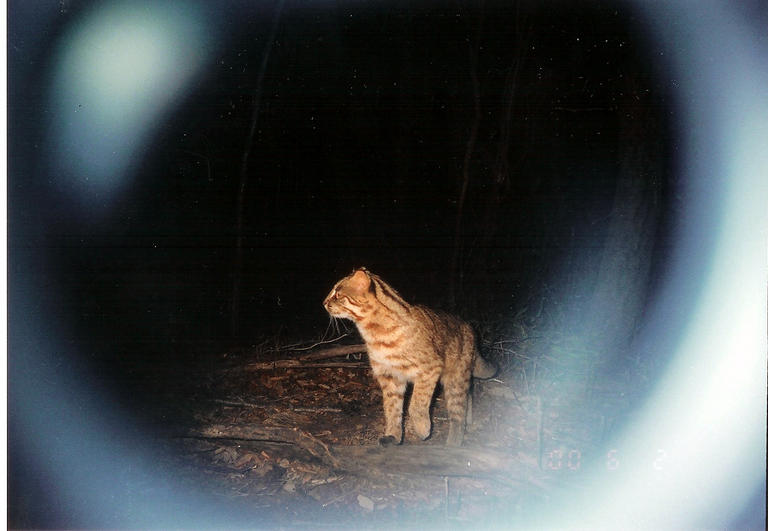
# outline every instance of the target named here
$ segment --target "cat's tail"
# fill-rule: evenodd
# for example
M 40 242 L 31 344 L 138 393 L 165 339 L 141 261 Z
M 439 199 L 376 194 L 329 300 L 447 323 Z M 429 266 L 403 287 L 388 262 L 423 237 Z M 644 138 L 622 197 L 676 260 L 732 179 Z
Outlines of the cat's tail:
M 491 378 L 497 374 L 497 367 L 493 364 L 485 359 L 478 353 L 477 353 L 474 360 L 472 368 L 472 376 L 476 378 L 485 379 Z

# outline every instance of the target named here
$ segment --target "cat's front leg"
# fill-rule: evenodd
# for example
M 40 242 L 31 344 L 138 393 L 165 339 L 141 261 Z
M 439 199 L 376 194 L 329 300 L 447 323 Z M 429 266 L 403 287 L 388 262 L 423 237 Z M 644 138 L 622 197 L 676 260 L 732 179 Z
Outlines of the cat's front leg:
M 441 371 L 441 367 L 437 366 L 425 370 L 414 379 L 414 385 L 408 409 L 408 418 L 409 430 L 423 440 L 429 437 L 431 430 L 430 407 L 435 388 L 440 376 Z
M 394 444 L 399 444 L 402 440 L 402 418 L 404 395 L 406 387 L 406 381 L 386 373 L 376 375 L 377 380 L 382 390 L 385 421 L 385 429 L 384 436 L 380 438 L 379 443 L 384 446 Z

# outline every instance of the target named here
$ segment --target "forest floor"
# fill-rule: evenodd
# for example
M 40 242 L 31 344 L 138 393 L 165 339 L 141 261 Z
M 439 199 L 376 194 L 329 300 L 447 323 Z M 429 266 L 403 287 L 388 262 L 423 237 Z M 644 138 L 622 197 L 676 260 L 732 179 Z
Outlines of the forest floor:
M 188 365 L 184 373 L 171 378 L 158 372 L 156 381 L 166 396 L 156 414 L 176 419 L 174 436 L 166 440 L 182 477 L 197 489 L 265 515 L 268 527 L 295 528 L 339 527 L 358 528 L 425 527 L 430 528 L 483 528 L 535 522 L 536 513 L 556 511 L 559 497 L 565 492 L 580 489 L 589 471 L 615 464 L 606 442 L 629 404 L 621 382 L 599 385 L 582 370 L 583 377 L 573 378 L 574 366 L 551 358 L 559 346 L 531 337 L 485 346 L 501 369 L 495 378 L 473 382 L 473 413 L 462 448 L 445 447 L 448 420 L 439 386 L 432 407 L 433 432 L 425 442 L 407 434 L 402 445 L 384 448 L 377 445 L 383 426 L 382 394 L 372 375 L 363 349 L 355 346 L 353 337 L 340 342 L 286 346 L 264 345 Z

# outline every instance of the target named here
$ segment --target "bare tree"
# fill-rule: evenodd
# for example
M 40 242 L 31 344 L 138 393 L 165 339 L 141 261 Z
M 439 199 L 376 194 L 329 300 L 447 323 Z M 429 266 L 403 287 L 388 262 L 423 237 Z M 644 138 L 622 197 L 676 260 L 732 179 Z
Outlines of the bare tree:
M 463 268 L 460 263 L 462 248 L 462 240 L 461 236 L 465 204 L 471 171 L 470 166 L 474 153 L 482 117 L 481 112 L 481 93 L 478 72 L 478 65 L 485 12 L 483 0 L 479 6 L 479 18 L 475 38 L 468 43 L 469 67 L 473 98 L 473 115 L 463 159 L 462 178 L 457 203 L 457 210 L 454 234 L 453 251 L 450 269 L 451 280 L 449 294 L 451 306 L 455 306 L 458 293 L 462 290 Z
M 243 269 L 243 252 L 244 206 L 249 177 L 248 165 L 253 146 L 260 110 L 260 105 L 263 89 L 263 81 L 279 23 L 285 0 L 279 0 L 274 12 L 270 32 L 265 47 L 256 82 L 252 106 L 251 122 L 240 163 L 239 180 L 236 207 L 236 229 L 235 252 L 232 275 L 230 318 L 230 334 L 233 339 L 237 337 L 239 333 L 240 304 Z
M 607 358 L 623 349 L 631 339 L 642 311 L 649 280 L 651 262 L 658 215 L 658 186 L 661 171 L 659 155 L 661 149 L 658 117 L 654 115 L 653 106 L 638 103 L 619 107 L 619 164 L 618 175 L 605 243 L 600 259 L 596 285 L 585 313 L 587 338 L 595 356 Z M 642 94 L 636 81 L 628 79 L 627 94 Z

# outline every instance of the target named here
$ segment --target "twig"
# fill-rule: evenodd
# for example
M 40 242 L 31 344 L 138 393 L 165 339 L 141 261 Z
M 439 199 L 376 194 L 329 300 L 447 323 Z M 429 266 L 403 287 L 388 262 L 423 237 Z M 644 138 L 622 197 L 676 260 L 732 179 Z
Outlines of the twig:
M 281 368 L 313 369 L 324 368 L 337 368 L 360 369 L 366 369 L 371 366 L 366 362 L 333 362 L 311 363 L 303 363 L 302 360 L 277 360 L 270 362 L 257 362 L 248 364 L 242 367 L 242 370 L 248 371 L 269 370 Z
M 259 404 L 240 400 L 212 399 L 213 402 L 229 406 L 259 408 L 264 409 L 272 407 L 280 408 L 280 406 L 273 404 Z M 295 412 L 326 412 L 341 413 L 343 410 L 339 408 L 320 406 L 316 407 L 310 406 L 294 407 L 289 405 L 285 408 Z
M 536 394 L 536 405 L 537 409 L 536 413 L 537 417 L 537 432 L 536 436 L 537 438 L 538 454 L 537 459 L 539 468 L 543 471 L 542 457 L 543 459 L 543 414 L 541 400 L 540 396 Z
M 493 343 L 493 348 L 499 348 L 503 349 L 506 343 L 511 343 L 515 344 L 522 343 L 528 341 L 542 338 L 544 336 L 528 336 L 523 338 L 507 339 L 499 340 Z
M 243 370 L 266 370 L 280 368 L 366 368 L 369 366 L 367 362 L 360 361 L 311 363 L 305 363 L 311 361 L 324 360 L 352 354 L 361 354 L 366 352 L 366 348 L 364 344 L 357 344 L 355 345 L 340 345 L 324 349 L 301 356 L 297 358 L 275 360 L 268 362 L 254 362 L 243 366 Z
M 200 430 L 190 430 L 187 436 L 208 439 L 234 439 L 239 440 L 271 442 L 296 445 L 307 451 L 308 453 L 333 467 L 340 467 L 337 459 L 330 451 L 327 445 L 312 435 L 297 428 L 270 427 L 253 424 L 212 424 Z
M 446 476 L 444 476 L 444 518 L 447 526 L 449 515 L 449 478 Z
M 300 357 L 299 359 L 305 361 L 325 359 L 332 358 L 344 355 L 360 353 L 366 353 L 367 351 L 365 344 L 356 344 L 354 345 L 341 345 L 320 350 Z
M 264 408 L 273 407 L 272 405 L 266 404 L 258 404 L 244 401 L 240 400 L 238 401 L 234 400 L 218 399 L 212 399 L 213 402 L 225 405 L 232 406 L 245 407 L 260 408 Z
M 342 494 L 322 504 L 323 509 L 324 508 L 341 500 L 349 494 L 346 492 L 342 492 Z
M 339 408 L 327 407 L 311 407 L 291 407 L 291 410 L 297 412 L 330 412 L 339 413 L 343 411 L 343 410 Z

